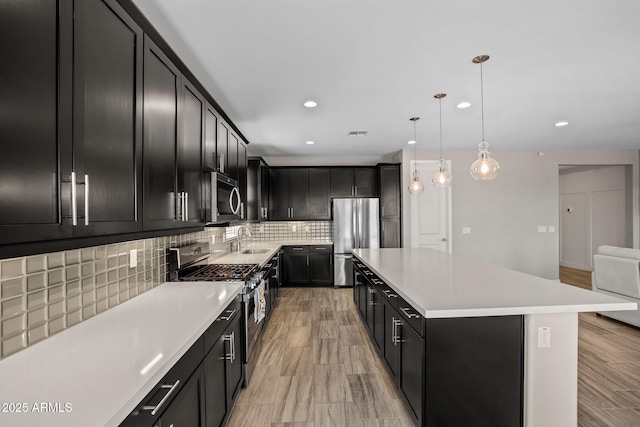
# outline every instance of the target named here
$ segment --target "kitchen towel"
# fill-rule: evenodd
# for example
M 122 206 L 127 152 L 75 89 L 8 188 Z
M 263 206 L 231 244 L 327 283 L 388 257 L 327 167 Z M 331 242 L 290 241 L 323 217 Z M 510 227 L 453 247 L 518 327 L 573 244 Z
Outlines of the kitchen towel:
M 254 295 L 254 304 L 255 302 L 254 316 L 255 322 L 258 323 L 265 317 L 266 310 L 265 289 L 265 283 L 262 279 L 257 287 L 256 286 L 256 291 Z

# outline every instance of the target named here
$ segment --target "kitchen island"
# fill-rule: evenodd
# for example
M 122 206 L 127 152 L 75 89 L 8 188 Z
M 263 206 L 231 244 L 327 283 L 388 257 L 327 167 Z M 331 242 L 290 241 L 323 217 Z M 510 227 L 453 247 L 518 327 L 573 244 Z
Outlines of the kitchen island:
M 578 312 L 635 309 L 637 304 L 533 276 L 428 249 L 358 249 L 354 251 L 356 265 L 354 298 L 373 341 L 397 382 L 399 388 L 418 422 L 423 425 L 566 426 L 577 424 L 577 352 Z

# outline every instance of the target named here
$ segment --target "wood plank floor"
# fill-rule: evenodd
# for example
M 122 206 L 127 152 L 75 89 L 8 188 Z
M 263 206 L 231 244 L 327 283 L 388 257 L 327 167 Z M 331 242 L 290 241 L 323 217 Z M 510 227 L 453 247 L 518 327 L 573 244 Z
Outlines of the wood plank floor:
M 263 346 L 258 365 L 248 387 L 242 390 L 229 420 L 228 427 L 293 426 L 318 427 L 328 426 L 351 427 L 406 427 L 414 425 L 383 363 L 376 354 L 353 304 L 352 289 L 316 288 L 282 288 L 263 338 Z
M 353 304 L 351 289 L 316 288 L 283 288 L 263 339 L 263 348 L 258 367 L 248 388 L 242 390 L 229 421 L 229 427 L 262 426 L 300 426 L 313 427 L 336 426 L 350 427 L 389 426 L 414 426 L 382 361 L 375 354 L 367 334 Z M 593 313 L 580 313 L 579 318 L 578 402 L 578 426 L 583 427 L 640 427 L 640 330 Z M 572 283 L 577 286 L 590 288 L 590 276 L 582 273 L 582 282 Z

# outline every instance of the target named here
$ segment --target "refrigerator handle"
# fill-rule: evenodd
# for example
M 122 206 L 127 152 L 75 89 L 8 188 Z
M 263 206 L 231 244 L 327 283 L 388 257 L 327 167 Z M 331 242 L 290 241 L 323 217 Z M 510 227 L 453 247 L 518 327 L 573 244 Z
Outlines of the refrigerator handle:
M 358 248 L 357 231 L 358 216 L 357 213 L 357 204 L 355 200 L 353 200 L 352 203 L 352 234 L 351 238 L 352 242 L 352 248 L 354 249 Z
M 356 199 L 357 219 L 357 233 L 358 243 L 357 241 L 358 248 L 362 248 L 362 224 L 363 220 L 362 215 L 363 214 L 362 209 L 362 200 L 360 199 Z

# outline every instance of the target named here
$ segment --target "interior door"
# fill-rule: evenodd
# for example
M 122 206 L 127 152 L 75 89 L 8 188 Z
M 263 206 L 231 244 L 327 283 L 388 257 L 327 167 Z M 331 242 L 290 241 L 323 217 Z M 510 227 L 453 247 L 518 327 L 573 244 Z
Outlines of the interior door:
M 439 161 L 417 161 L 417 169 L 424 184 L 424 190 L 421 194 L 410 195 L 411 213 L 411 248 L 430 248 L 450 253 L 452 252 L 451 237 L 451 188 L 439 189 L 430 184 L 431 177 L 438 171 Z M 415 167 L 415 161 L 411 161 L 411 172 Z M 447 160 L 447 166 L 451 171 L 451 163 Z

